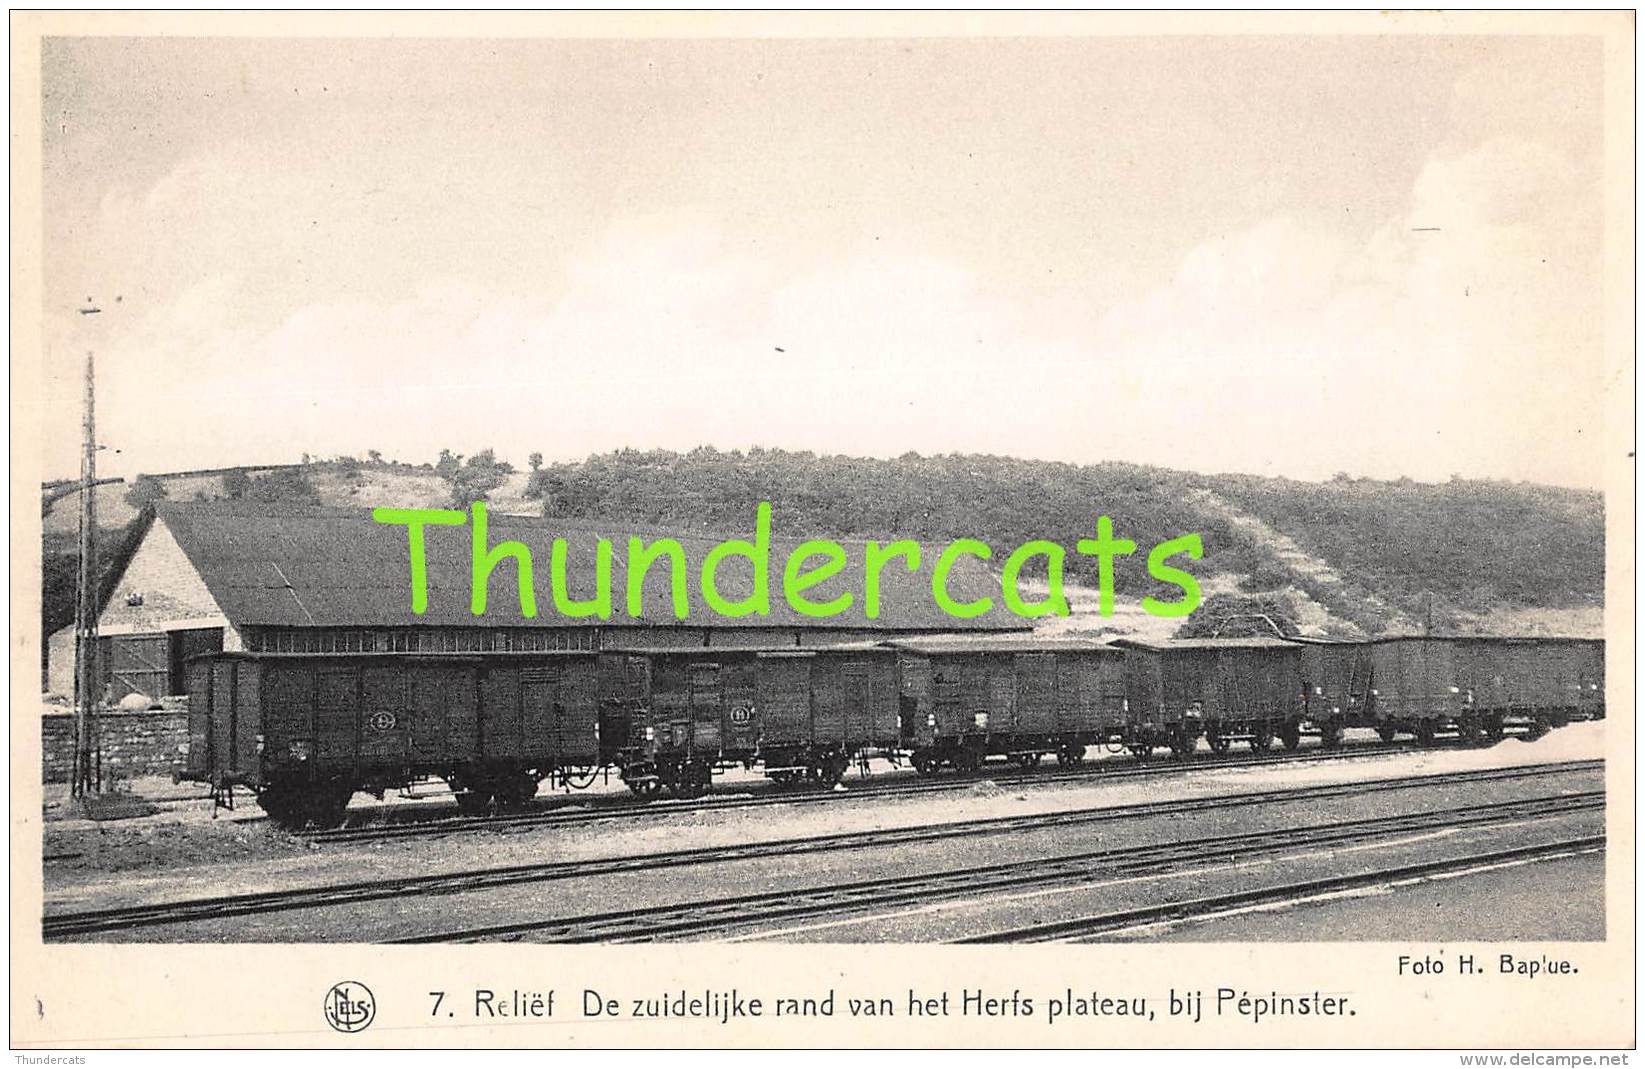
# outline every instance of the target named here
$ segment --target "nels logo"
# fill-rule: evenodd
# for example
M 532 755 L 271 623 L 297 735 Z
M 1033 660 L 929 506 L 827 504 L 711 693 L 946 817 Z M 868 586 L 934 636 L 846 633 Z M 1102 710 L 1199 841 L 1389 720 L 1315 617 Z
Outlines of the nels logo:
M 364 985 L 356 981 L 345 981 L 332 986 L 325 996 L 324 1013 L 328 1024 L 336 1031 L 346 1033 L 356 1033 L 362 1031 L 371 1024 L 375 1016 L 375 1001 L 371 991 Z

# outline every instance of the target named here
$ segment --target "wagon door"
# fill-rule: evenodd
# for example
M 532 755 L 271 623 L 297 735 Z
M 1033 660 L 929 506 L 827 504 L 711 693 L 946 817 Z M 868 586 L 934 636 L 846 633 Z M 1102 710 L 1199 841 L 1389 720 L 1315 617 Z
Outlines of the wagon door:
M 696 754 L 718 755 L 722 738 L 721 723 L 723 695 L 719 664 L 698 662 L 689 667 L 689 687 L 688 708 L 691 728 L 689 750 Z
M 211 734 L 212 664 L 209 660 L 199 659 L 189 664 L 187 671 L 189 749 L 186 770 L 190 778 L 205 779 L 213 769 L 213 755 L 211 749 Z
M 479 729 L 482 757 L 488 761 L 509 762 L 517 760 L 524 751 L 520 697 L 519 672 L 516 668 L 492 665 L 482 668 L 480 676 Z
M 228 659 L 209 662 L 210 683 L 207 715 L 202 726 L 206 729 L 205 750 L 213 773 L 226 775 L 230 779 L 258 768 L 256 737 L 261 730 L 257 704 L 254 699 L 242 718 L 241 697 L 245 690 L 254 690 L 257 669 L 247 665 L 243 674 L 240 662 Z M 241 682 L 242 673 L 247 679 L 243 687 Z
M 1012 697 L 1013 713 L 1012 722 L 1015 730 L 1020 733 L 1036 735 L 1049 735 L 1057 729 L 1057 674 L 1056 655 L 1052 653 L 1020 653 L 1012 657 L 1016 687 Z
M 1190 650 L 1165 655 L 1160 658 L 1164 724 L 1171 725 L 1180 724 L 1188 712 L 1194 710 L 1205 719 L 1227 719 L 1237 714 L 1238 694 L 1224 693 L 1224 688 L 1218 685 L 1217 653 Z
M 644 657 L 618 653 L 600 654 L 597 667 L 598 721 L 601 763 L 612 763 L 618 760 L 619 754 L 632 747 L 643 747 L 645 743 L 644 733 L 649 724 L 649 717 L 640 711 L 649 708 L 647 697 L 650 690 L 649 661 Z
M 523 748 L 519 756 L 526 763 L 540 766 L 577 767 L 597 764 L 599 755 L 598 718 L 595 696 L 596 668 L 589 662 L 571 662 L 523 668 L 520 674 Z
M 248 662 L 235 663 L 234 684 L 234 706 L 233 769 L 242 774 L 256 771 L 259 767 L 263 750 L 263 724 L 260 687 L 261 667 Z
M 317 771 L 332 772 L 347 770 L 352 771 L 355 764 L 358 723 L 358 693 L 359 673 L 355 667 L 324 667 L 317 670 L 315 713 L 315 744 L 314 765 Z
M 820 658 L 813 661 L 811 677 L 813 720 L 813 741 L 819 745 L 842 741 L 846 731 L 845 703 L 846 699 L 840 663 L 832 659 Z
M 900 685 L 895 660 L 887 656 L 875 658 L 870 664 L 870 728 L 865 741 L 870 745 L 883 748 L 895 748 L 901 736 L 901 704 Z
M 408 674 L 403 666 L 391 664 L 372 664 L 361 671 L 361 718 L 359 738 L 359 761 L 366 766 L 399 769 L 409 761 L 411 750 L 411 727 L 413 716 Z
M 597 666 L 592 659 L 576 658 L 566 663 L 562 672 L 559 699 L 560 711 L 559 716 L 561 747 L 558 759 L 563 766 L 576 767 L 594 766 L 601 763 L 600 686 Z
M 871 694 L 868 664 L 860 662 L 851 662 L 844 665 L 842 670 L 844 717 L 842 738 L 848 750 L 859 748 L 867 742 L 872 735 Z
M 972 724 L 974 728 L 1009 734 L 1015 730 L 1017 686 L 1015 669 L 1010 657 L 987 656 L 983 658 L 982 670 L 986 675 L 986 688 L 979 688 L 978 694 L 981 708 L 986 714 L 986 722 Z
M 897 700 L 899 741 L 904 745 L 925 745 L 930 743 L 935 733 L 935 712 L 932 662 L 926 658 L 901 654 L 897 661 L 896 669 L 898 696 Z
M 970 696 L 980 680 L 981 671 L 973 665 L 961 663 L 952 657 L 930 660 L 932 707 L 936 721 L 935 735 L 941 739 L 965 733 L 969 729 L 971 721 L 971 707 Z
M 722 701 L 725 717 L 721 725 L 724 751 L 739 754 L 752 754 L 757 748 L 760 726 L 756 715 L 758 666 L 753 659 L 723 665 L 721 671 L 723 692 Z
M 761 657 L 759 661 L 759 688 L 757 698 L 759 729 L 764 747 L 783 747 L 810 742 L 812 728 L 811 689 L 810 685 L 811 659 L 794 656 Z
M 1070 653 L 1055 657 L 1055 710 L 1054 729 L 1058 734 L 1071 736 L 1095 730 L 1100 720 L 1100 708 L 1095 690 L 1094 658 L 1079 654 Z
M 438 667 L 434 693 L 438 708 L 439 723 L 443 725 L 444 752 L 442 756 L 449 758 L 454 765 L 476 760 L 480 753 L 479 681 L 477 668 L 471 665 Z M 438 741 L 431 741 L 431 746 L 438 746 Z
M 561 673 L 558 665 L 524 667 L 520 671 L 520 691 L 522 747 L 516 757 L 527 763 L 557 763 L 563 750 L 570 741 L 570 726 L 565 723 L 560 699 Z

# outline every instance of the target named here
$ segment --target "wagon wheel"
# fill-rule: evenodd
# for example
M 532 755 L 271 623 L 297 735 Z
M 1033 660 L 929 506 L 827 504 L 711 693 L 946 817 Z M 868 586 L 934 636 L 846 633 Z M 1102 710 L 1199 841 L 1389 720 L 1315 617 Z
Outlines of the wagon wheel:
M 979 771 L 983 763 L 983 758 L 980 752 L 968 749 L 961 749 L 954 754 L 953 763 L 958 771 L 969 774 Z
M 1483 727 L 1475 716 L 1465 716 L 1457 720 L 1458 739 L 1465 746 L 1478 746 L 1482 742 L 1484 735 Z
M 469 789 L 456 792 L 455 799 L 460 813 L 467 816 L 478 816 L 486 813 L 491 801 L 491 793 L 483 790 Z
M 1420 746 L 1428 747 L 1433 745 L 1435 734 L 1434 722 L 1430 719 L 1425 719 L 1417 722 L 1414 733 L 1417 742 Z
M 1086 747 L 1080 744 L 1070 743 L 1061 747 L 1057 753 L 1059 766 L 1075 766 L 1081 764 L 1085 758 Z
M 354 792 L 353 785 L 343 781 L 331 781 L 317 784 L 313 792 L 306 797 L 305 815 L 314 826 L 321 828 L 335 828 L 343 822 L 347 806 Z
M 712 771 L 707 764 L 700 761 L 690 761 L 681 770 L 679 780 L 676 786 L 676 795 L 687 798 L 698 798 L 707 793 L 712 783 Z
M 649 762 L 641 762 L 621 768 L 620 774 L 624 782 L 635 796 L 642 798 L 653 797 L 661 791 L 663 786 L 655 765 Z
M 1131 744 L 1128 747 L 1133 756 L 1142 761 L 1148 760 L 1152 755 L 1153 746 L 1149 744 Z
M 1231 748 L 1231 740 L 1218 731 L 1213 733 L 1208 733 L 1207 737 L 1208 745 L 1213 752 L 1220 755 L 1228 753 Z
M 1549 733 L 1550 727 L 1545 718 L 1539 715 L 1528 726 L 1524 738 L 1528 741 L 1537 741 Z
M 1024 771 L 1030 770 L 1036 767 L 1041 763 L 1042 755 L 1035 753 L 1022 753 L 1015 756 L 1013 760 Z
M 1195 740 L 1188 732 L 1186 728 L 1179 727 L 1171 735 L 1169 744 L 1174 757 L 1185 757 L 1191 754 L 1195 748 Z
M 1397 728 L 1391 724 L 1379 724 L 1376 729 L 1379 738 L 1385 743 L 1393 743 L 1397 735 Z
M 1257 731 L 1249 743 L 1253 753 L 1267 752 L 1272 746 L 1275 740 L 1273 732 L 1266 726 Z
M 1282 726 L 1279 732 L 1279 738 L 1285 750 L 1293 752 L 1299 748 L 1301 739 L 1300 725 L 1291 722 Z
M 509 775 L 500 782 L 495 792 L 495 799 L 499 807 L 505 809 L 516 809 L 523 806 L 537 794 L 540 783 L 532 773 L 521 771 Z
M 922 776 L 932 776 L 937 772 L 940 763 L 937 758 L 928 751 L 917 751 L 912 758 L 912 763 L 917 773 Z
M 257 792 L 257 800 L 259 805 L 276 825 L 287 830 L 298 830 L 306 823 L 306 814 L 303 813 L 299 794 L 291 788 L 283 785 L 270 785 Z
M 1505 728 L 1504 717 L 1500 714 L 1493 714 L 1487 717 L 1485 725 L 1485 731 L 1488 741 L 1493 744 L 1502 741 L 1505 736 Z

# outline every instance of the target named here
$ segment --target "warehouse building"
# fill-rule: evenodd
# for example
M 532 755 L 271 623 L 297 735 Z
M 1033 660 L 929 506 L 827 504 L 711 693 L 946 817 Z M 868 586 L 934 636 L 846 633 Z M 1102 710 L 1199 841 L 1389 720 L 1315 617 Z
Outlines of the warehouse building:
M 428 604 L 424 614 L 412 614 L 407 528 L 376 523 L 368 510 L 298 509 L 237 502 L 184 503 L 163 503 L 100 616 L 100 671 L 110 703 L 136 694 L 155 699 L 184 692 L 184 663 L 196 654 L 218 650 L 297 652 L 432 652 L 582 650 L 671 647 L 803 646 L 944 632 L 1026 630 L 1027 622 L 998 606 L 999 583 L 977 559 L 963 558 L 947 580 L 950 593 L 958 602 L 992 596 L 997 605 L 986 615 L 962 621 L 943 612 L 931 598 L 932 569 L 939 547 L 928 546 L 916 573 L 895 562 L 881 571 L 880 611 L 874 620 L 865 615 L 863 543 L 846 543 L 847 567 L 810 593 L 818 600 L 855 590 L 851 608 L 837 617 L 815 618 L 796 612 L 782 597 L 782 567 L 797 539 L 772 540 L 770 612 L 761 616 L 726 618 L 707 609 L 697 582 L 703 558 L 724 536 L 649 529 L 599 522 L 491 514 L 487 544 L 518 540 L 532 549 L 538 615 L 528 619 L 521 611 L 515 562 L 504 561 L 490 578 L 486 613 L 476 617 L 470 610 L 473 565 L 470 529 L 430 527 L 426 533 Z M 596 547 L 603 538 L 614 546 L 611 618 L 572 619 L 556 612 L 550 593 L 550 547 L 556 538 L 567 539 L 571 596 L 584 599 L 594 593 Z M 674 614 L 669 561 L 660 560 L 644 573 L 642 613 L 628 615 L 623 557 L 631 535 L 647 541 L 673 537 L 684 548 L 690 608 L 684 621 Z M 52 638 L 47 675 L 52 692 L 73 693 L 73 633 L 67 628 Z M 754 580 L 751 562 L 733 559 L 718 570 L 718 591 L 733 602 L 749 594 Z

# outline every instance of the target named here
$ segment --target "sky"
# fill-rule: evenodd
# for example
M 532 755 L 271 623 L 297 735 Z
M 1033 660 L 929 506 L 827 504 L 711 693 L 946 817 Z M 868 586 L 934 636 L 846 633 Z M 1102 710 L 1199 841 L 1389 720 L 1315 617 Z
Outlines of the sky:
M 418 40 L 50 38 L 43 53 L 46 476 L 76 473 L 81 359 L 97 353 L 102 469 L 118 475 L 346 454 L 432 461 L 440 449 L 569 460 L 616 448 L 769 447 L 876 456 L 973 452 L 1297 477 L 1480 477 L 1601 485 L 1602 61 L 1597 37 L 1177 37 L 1030 39 L 766 40 Z

